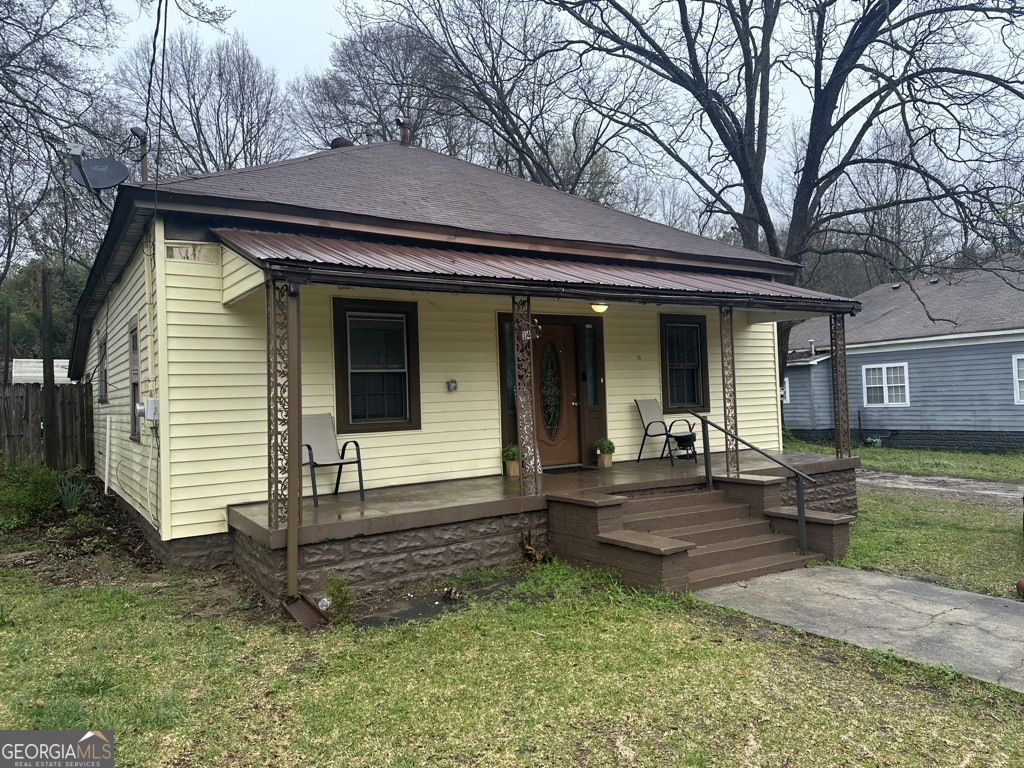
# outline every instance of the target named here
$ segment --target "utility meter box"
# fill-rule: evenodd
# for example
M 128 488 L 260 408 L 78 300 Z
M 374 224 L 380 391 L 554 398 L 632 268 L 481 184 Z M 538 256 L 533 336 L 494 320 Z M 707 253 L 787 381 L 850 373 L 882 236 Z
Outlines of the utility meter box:
M 159 421 L 159 416 L 158 399 L 150 398 L 145 401 L 145 419 L 148 421 L 155 422 Z

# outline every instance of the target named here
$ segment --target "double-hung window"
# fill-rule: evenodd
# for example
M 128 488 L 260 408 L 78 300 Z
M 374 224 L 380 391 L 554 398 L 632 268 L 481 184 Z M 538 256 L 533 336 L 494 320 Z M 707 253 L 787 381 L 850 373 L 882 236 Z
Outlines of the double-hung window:
M 420 425 L 417 305 L 409 303 L 360 301 L 337 298 L 334 302 L 335 358 L 337 410 L 338 414 L 337 425 L 339 433 L 417 429 Z
M 707 410 L 709 406 L 706 319 L 701 316 L 677 315 L 660 315 L 660 328 L 663 407 L 666 414 L 688 410 Z
M 788 376 L 784 377 L 782 386 L 780 389 L 780 399 L 783 404 L 790 404 L 790 381 Z
M 131 319 L 129 326 L 129 377 L 130 399 L 130 438 L 134 440 L 141 440 L 140 419 L 137 405 L 141 400 L 140 362 L 138 324 L 138 316 Z
M 862 366 L 864 394 L 864 403 L 865 407 L 890 406 L 909 406 L 909 396 L 908 363 L 903 363 Z
M 1014 390 L 1015 404 L 1024 405 L 1024 354 L 1019 354 L 1012 357 L 1014 381 Z
M 107 352 L 107 336 L 105 332 L 99 340 L 98 349 L 97 374 L 96 378 L 98 403 L 104 404 L 108 402 L 108 375 Z

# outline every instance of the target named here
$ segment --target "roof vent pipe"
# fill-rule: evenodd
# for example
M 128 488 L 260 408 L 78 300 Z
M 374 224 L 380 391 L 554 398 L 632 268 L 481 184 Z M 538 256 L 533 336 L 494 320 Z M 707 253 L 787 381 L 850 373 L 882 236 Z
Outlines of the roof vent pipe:
M 812 339 L 808 341 L 809 345 L 810 355 L 813 356 L 816 354 L 816 350 L 815 341 Z
M 353 140 L 347 137 L 342 137 L 340 136 L 333 139 L 330 144 L 330 149 L 335 149 L 354 146 Z
M 400 141 L 402 145 L 407 146 L 411 143 L 411 121 L 406 118 L 398 118 L 396 122 L 400 128 Z

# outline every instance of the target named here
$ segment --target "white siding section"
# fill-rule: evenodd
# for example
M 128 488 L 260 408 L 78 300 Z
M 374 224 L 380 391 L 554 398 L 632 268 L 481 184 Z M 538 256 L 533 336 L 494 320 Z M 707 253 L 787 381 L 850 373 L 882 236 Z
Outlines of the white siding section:
M 94 381 L 97 377 L 99 342 L 106 333 L 107 343 L 108 402 L 99 403 L 98 388 L 94 386 L 94 438 L 97 473 L 102 477 L 107 459 L 106 423 L 109 416 L 111 422 L 110 461 L 110 487 L 159 530 L 160 515 L 158 430 L 141 421 L 140 441 L 130 439 L 131 396 L 129 361 L 129 324 L 134 317 L 138 318 L 140 398 L 156 397 L 156 374 L 159 368 L 155 328 L 151 326 L 152 313 L 147 311 L 146 258 L 153 254 L 152 240 L 147 238 L 142 247 L 136 252 L 118 281 L 109 291 L 106 302 L 94 320 L 85 370 L 88 378 Z
M 242 257 L 227 248 L 223 248 L 222 279 L 222 303 L 230 304 L 262 288 L 264 284 L 264 273 Z

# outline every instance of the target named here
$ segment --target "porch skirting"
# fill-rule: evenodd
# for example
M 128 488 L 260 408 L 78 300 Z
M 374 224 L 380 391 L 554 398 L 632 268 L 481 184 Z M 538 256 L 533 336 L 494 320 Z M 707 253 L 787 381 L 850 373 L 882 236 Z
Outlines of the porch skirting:
M 453 578 L 478 566 L 491 567 L 513 564 L 522 560 L 521 536 L 526 533 L 533 545 L 543 550 L 547 545 L 547 511 L 530 511 L 345 539 L 334 539 L 299 545 L 299 591 L 315 595 L 324 595 L 328 580 L 344 580 L 355 594 L 402 587 L 415 582 Z M 236 528 L 233 532 L 235 560 L 239 568 L 265 594 L 277 598 L 284 597 L 287 589 L 286 549 L 271 549 Z

